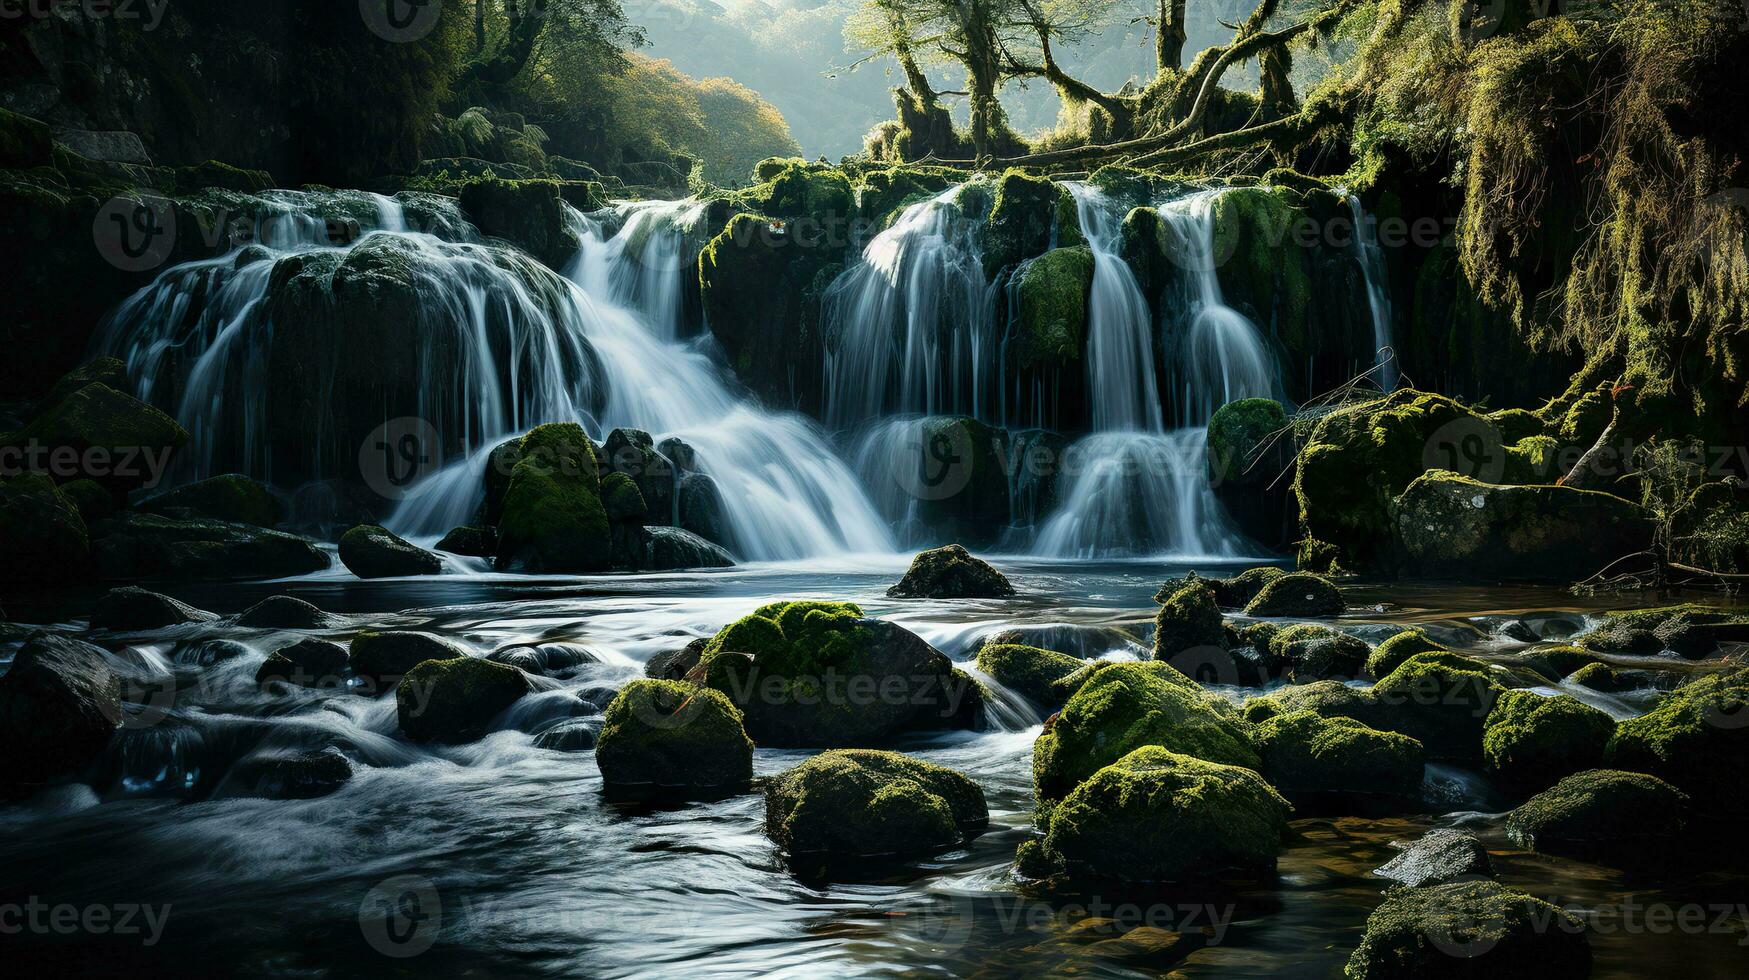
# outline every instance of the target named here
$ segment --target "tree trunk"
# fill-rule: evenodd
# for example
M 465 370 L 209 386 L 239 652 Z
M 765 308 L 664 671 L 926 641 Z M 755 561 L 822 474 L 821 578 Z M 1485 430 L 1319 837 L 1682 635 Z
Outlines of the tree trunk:
M 1296 108 L 1296 100 L 1290 76 L 1293 64 L 1292 53 L 1285 45 L 1267 49 L 1259 55 L 1260 79 L 1260 99 L 1265 117 L 1280 117 L 1293 113 Z
M 483 53 L 487 42 L 487 10 L 490 0 L 475 0 L 474 30 L 475 34 L 475 51 L 476 55 Z
M 1156 40 L 1155 46 L 1158 72 L 1176 71 L 1182 67 L 1183 50 L 1186 42 L 1186 0 L 1159 0 Z

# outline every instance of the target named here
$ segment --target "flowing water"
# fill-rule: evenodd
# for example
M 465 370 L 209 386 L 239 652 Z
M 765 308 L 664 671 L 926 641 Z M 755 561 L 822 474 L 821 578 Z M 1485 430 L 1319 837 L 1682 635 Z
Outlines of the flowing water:
M 1398 371 L 1393 346 L 1393 317 L 1387 269 L 1383 252 L 1378 242 L 1375 224 L 1366 213 L 1357 196 L 1349 195 L 1348 200 L 1354 226 L 1354 241 L 1364 277 L 1373 325 L 1376 351 L 1375 362 L 1379 387 L 1387 393 L 1395 389 Z

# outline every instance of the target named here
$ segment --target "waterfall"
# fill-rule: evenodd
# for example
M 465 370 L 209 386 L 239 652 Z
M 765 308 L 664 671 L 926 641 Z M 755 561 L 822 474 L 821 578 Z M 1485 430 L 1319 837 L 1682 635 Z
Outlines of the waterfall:
M 1043 527 L 1035 548 L 1039 554 L 1067 558 L 1170 556 L 1175 559 L 1202 559 L 1239 556 L 1242 552 L 1222 508 L 1209 488 L 1205 458 L 1206 429 L 1187 428 L 1165 433 L 1112 432 L 1092 434 L 1073 445 L 1059 479 L 1070 481 L 1062 493 L 1065 504 Z
M 957 200 L 964 184 L 931 199 L 908 206 L 893 224 L 869 241 L 860 258 L 831 282 L 823 299 L 825 422 L 836 431 L 892 413 L 966 414 L 997 423 L 1002 379 L 1001 338 L 992 325 L 992 295 L 986 283 L 977 240 L 980 220 L 965 214 Z
M 1121 242 L 1120 217 L 1102 191 L 1084 183 L 1071 181 L 1065 185 L 1075 198 L 1080 226 L 1094 256 L 1094 272 L 1088 308 L 1087 361 L 1092 426 L 1095 432 L 1131 431 L 1162 432 L 1162 413 L 1156 379 L 1152 312 L 1130 268 L 1118 253 Z
M 619 234 L 608 237 L 598 223 L 573 212 L 568 217 L 583 246 L 564 278 L 515 251 L 476 243 L 471 229 L 440 228 L 440 235 L 409 231 L 401 202 L 372 195 L 364 204 L 373 230 L 337 244 L 329 222 L 313 213 L 328 197 L 291 204 L 274 232 L 223 257 L 171 268 L 112 314 L 98 349 L 124 358 L 142 397 L 173 413 L 191 432 L 188 479 L 236 468 L 272 479 L 274 461 L 311 454 L 309 469 L 321 472 L 322 453 L 357 456 L 356 440 L 337 449 L 329 420 L 270 414 L 276 337 L 272 313 L 281 270 L 340 269 L 347 261 L 392 261 L 412 282 L 411 297 L 386 290 L 423 342 L 402 363 L 361 366 L 406 372 L 418 403 L 396 407 L 430 423 L 445 441 L 444 467 L 412 488 L 388 523 L 404 535 L 432 536 L 473 518 L 486 454 L 497 444 L 545 421 L 580 421 L 598 440 L 614 427 L 646 428 L 659 438 L 680 437 L 697 451 L 696 467 L 718 482 L 736 553 L 753 560 L 795 558 L 828 553 L 892 551 L 891 537 L 849 470 L 812 425 L 798 416 L 768 413 L 738 400 L 707 355 L 674 339 L 679 295 L 657 272 L 680 269 L 695 206 L 627 207 Z M 358 376 L 342 350 L 321 380 L 337 396 Z
M 1393 349 L 1393 314 L 1385 258 L 1376 238 L 1376 229 L 1365 213 L 1358 196 L 1350 194 L 1348 200 L 1354 224 L 1354 240 L 1367 291 L 1375 339 L 1375 366 L 1378 370 L 1378 382 L 1384 392 L 1394 391 L 1398 372 Z

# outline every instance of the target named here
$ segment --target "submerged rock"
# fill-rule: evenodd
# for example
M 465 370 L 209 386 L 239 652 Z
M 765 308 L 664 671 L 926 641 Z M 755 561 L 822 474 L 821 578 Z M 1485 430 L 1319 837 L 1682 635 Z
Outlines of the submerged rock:
M 752 777 L 753 744 L 744 729 L 742 712 L 720 692 L 674 681 L 634 680 L 621 690 L 606 709 L 604 725 L 598 737 L 596 756 L 605 783 L 611 786 L 642 786 L 681 790 L 718 790 L 746 784 Z
M 1653 710 L 1640 717 L 1620 722 L 1606 750 L 1607 764 L 1613 768 L 1654 774 L 1690 794 L 1698 811 L 1710 817 L 1728 817 L 1742 813 L 1749 804 L 1749 666 L 1737 666 L 1691 681 L 1664 697 Z
M 458 643 L 430 633 L 411 631 L 368 631 L 357 634 L 350 643 L 349 662 L 354 675 L 370 684 L 371 689 L 362 693 L 378 694 L 397 683 L 417 665 L 428 660 L 449 660 L 468 655 L 468 651 Z
M 534 739 L 534 743 L 537 748 L 562 752 L 580 752 L 593 750 L 597 743 L 597 732 L 590 722 L 582 719 L 572 719 L 555 725 L 540 732 Z
M 1271 578 L 1245 607 L 1245 614 L 1253 616 L 1280 617 L 1326 617 L 1340 615 L 1347 608 L 1338 589 L 1326 578 L 1306 572 L 1296 572 Z
M 1429 831 L 1372 874 L 1404 887 L 1417 888 L 1493 878 L 1494 874 L 1487 850 L 1474 836 L 1453 829 L 1438 828 Z
M 361 525 L 346 532 L 340 539 L 338 551 L 343 564 L 359 578 L 381 578 L 438 574 L 442 569 L 442 560 L 438 555 L 413 545 L 383 528 L 375 525 Z
M 528 677 L 513 668 L 471 657 L 460 657 L 454 659 L 422 662 L 407 673 L 396 690 L 397 717 L 401 730 L 415 742 L 463 743 L 482 737 L 493 720 L 529 691 Z
M 1252 769 L 1209 762 L 1152 745 L 1141 747 L 1094 773 L 1048 812 L 1044 838 L 1023 844 L 1018 859 L 1021 872 L 1035 878 L 1057 873 L 1136 882 L 1159 882 L 1273 871 L 1291 806 Z
M 655 679 L 678 680 L 684 679 L 690 671 L 697 667 L 707 646 L 711 642 L 711 637 L 701 637 L 695 639 L 682 648 L 675 650 L 663 651 L 652 656 L 645 666 L 645 675 Z
M 254 756 L 239 763 L 228 776 L 220 796 L 251 796 L 272 799 L 312 799 L 332 794 L 344 786 L 353 777 L 353 767 L 346 757 L 334 751 L 323 750 L 294 754 L 267 754 Z
M 7 762 L 0 774 L 0 797 L 24 796 L 59 778 L 75 775 L 98 758 L 123 719 L 118 680 L 103 650 L 88 643 L 52 634 L 38 633 L 26 640 L 12 659 L 11 666 L 0 679 L 0 737 L 6 746 Z
M 138 513 L 123 513 L 96 524 L 91 529 L 93 555 L 100 572 L 107 578 L 123 580 L 154 579 L 259 579 L 293 577 L 327 569 L 331 563 L 327 554 L 311 539 L 250 525 L 207 520 L 185 521 Z
M 325 689 L 345 688 L 349 659 L 347 650 L 338 644 L 324 640 L 307 638 L 277 649 L 269 655 L 256 674 L 257 684 L 280 682 L 308 688 Z
M 817 855 L 840 858 L 924 854 L 961 844 L 967 832 L 985 827 L 989 816 L 981 788 L 959 772 L 893 752 L 866 750 L 834 750 L 823 753 L 771 779 L 765 788 L 767 834 L 792 857 Z
M 215 614 L 197 609 L 168 596 L 135 587 L 123 587 L 111 590 L 99 599 L 91 620 L 91 628 L 118 631 L 149 630 L 190 623 L 214 621 L 218 618 Z
M 1191 578 L 1170 591 L 1163 589 L 1154 597 L 1162 605 L 1155 618 L 1154 659 L 1165 661 L 1191 650 L 1223 649 L 1225 644 L 1224 625 L 1214 589 L 1192 573 Z
M 277 595 L 260 601 L 239 615 L 236 621 L 238 626 L 269 629 L 322 629 L 335 627 L 344 622 L 340 617 L 327 613 L 311 603 L 291 596 Z
M 156 496 L 140 505 L 140 510 L 172 517 L 201 517 L 228 522 L 250 524 L 270 528 L 277 527 L 283 518 L 283 509 L 270 490 L 260 482 L 239 474 L 224 474 L 181 486 Z
M 889 589 L 887 595 L 896 598 L 1001 598 L 1013 596 L 1016 592 L 1006 578 L 989 564 L 973 556 L 962 546 L 955 544 L 917 554 L 900 582 Z
M 599 662 L 600 658 L 592 651 L 578 644 L 563 642 L 545 642 L 533 644 L 517 644 L 501 648 L 487 655 L 485 659 L 517 668 L 530 675 L 566 678 L 573 675 L 584 665 Z
M 1688 795 L 1655 776 L 1596 768 L 1565 777 L 1512 812 L 1507 818 L 1507 832 L 1517 844 L 1542 853 L 1588 856 L 1616 856 L 1624 864 L 1628 857 L 1651 846 L 1659 850 L 1683 838 L 1691 809 Z
M 499 569 L 543 573 L 606 571 L 611 561 L 611 542 L 607 515 L 600 497 L 600 480 L 595 449 L 579 425 L 572 423 L 542 425 L 526 435 L 519 445 L 519 455 L 505 489 L 498 529 L 500 538 L 496 562 Z
M 1033 766 L 1035 788 L 1040 800 L 1060 800 L 1091 775 L 1144 745 L 1154 745 L 1207 761 L 1256 769 L 1261 765 L 1243 720 L 1225 702 L 1206 693 L 1172 666 L 1160 662 L 1098 664 L 1035 742 Z
M 1545 789 L 1565 776 L 1601 766 L 1617 723 L 1607 714 L 1568 695 L 1549 697 L 1522 690 L 1502 693 L 1486 722 L 1483 738 L 1484 759 L 1503 784 L 1517 792 L 1532 793 Z
M 1583 921 L 1558 907 L 1487 880 L 1393 890 L 1368 919 L 1365 933 L 1345 968 L 1349 980 L 1401 980 L 1405 978 L 1475 978 L 1479 980 L 1579 980 L 1590 975 L 1591 955 Z
M 1255 746 L 1262 765 L 1260 771 L 1273 786 L 1285 793 L 1335 793 L 1414 797 L 1422 784 L 1424 750 L 1419 742 L 1404 735 L 1377 731 L 1347 717 L 1325 718 L 1304 710 L 1270 718 L 1255 728 Z
M 1003 686 L 1027 698 L 1042 707 L 1053 711 L 1061 707 L 1073 692 L 1063 682 L 1083 669 L 1087 662 L 1068 655 L 1035 647 L 1013 644 L 986 644 L 978 652 L 976 663 L 979 669 Z

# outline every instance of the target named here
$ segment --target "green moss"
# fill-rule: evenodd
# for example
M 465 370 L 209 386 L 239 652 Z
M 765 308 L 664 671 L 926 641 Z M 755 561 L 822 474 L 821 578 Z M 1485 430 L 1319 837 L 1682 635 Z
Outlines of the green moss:
M 1273 870 L 1290 807 L 1253 769 L 1210 762 L 1155 746 L 1145 746 L 1128 753 L 1079 784 L 1051 813 L 1046 835 L 1026 864 L 1035 870 L 1056 867 L 1072 875 L 1131 881 L 1154 882 L 1214 877 L 1233 872 L 1265 872 Z
M 1582 920 L 1556 906 L 1489 880 L 1393 890 L 1368 918 L 1365 933 L 1344 969 L 1349 980 L 1395 980 L 1406 977 L 1456 977 L 1485 976 L 1502 980 L 1582 980 L 1590 975 L 1591 958 Z
M 1085 341 L 1087 322 L 1087 305 L 1094 269 L 1092 252 L 1085 246 L 1053 249 L 1023 266 L 1019 278 L 1019 312 L 1018 331 L 1010 342 L 1010 358 L 1018 370 L 1058 368 L 1080 362 Z
M 421 662 L 406 673 L 396 691 L 397 716 L 402 731 L 416 742 L 462 743 L 482 737 L 491 721 L 529 691 L 528 679 L 520 670 L 472 657 Z
M 141 508 L 152 512 L 167 513 L 184 510 L 216 519 L 269 527 L 277 526 L 282 518 L 283 508 L 264 484 L 240 474 L 224 474 L 178 487 L 141 504 Z
M 48 477 L 33 473 L 25 473 L 6 479 L 0 479 L 0 546 L 12 559 L 0 564 L 0 582 L 30 583 L 75 581 L 89 575 L 91 563 L 87 526 L 75 504 L 65 496 Z
M 1562 645 L 1531 650 L 1524 655 L 1526 662 L 1540 673 L 1552 680 L 1561 680 L 1589 665 L 1597 663 L 1599 659 L 1596 655 L 1574 646 Z
M 960 844 L 965 831 L 986 825 L 988 814 L 982 790 L 972 780 L 953 770 L 894 752 L 866 750 L 835 750 L 824 752 L 768 781 L 765 788 L 767 833 L 791 855 L 819 854 L 842 857 L 866 857 L 922 853 Z
M 1229 578 L 1208 580 L 1209 586 L 1214 590 L 1217 602 L 1222 608 L 1243 608 L 1269 583 L 1287 574 L 1283 569 L 1272 566 L 1264 566 L 1247 570 Z M 1268 627 L 1274 624 L 1254 624 L 1248 628 Z M 1259 646 L 1268 646 L 1266 641 Z
M 1365 642 L 1351 635 L 1317 624 L 1297 624 L 1274 634 L 1269 643 L 1269 654 L 1277 669 L 1296 682 L 1326 679 L 1346 679 L 1362 675 L 1369 650 Z
M 831 667 L 843 672 L 854 672 L 861 659 L 869 635 L 860 625 L 863 615 L 860 606 L 845 602 L 791 601 L 769 604 L 721 629 L 706 645 L 699 664 L 707 668 L 723 653 L 749 654 L 764 674 L 783 678 L 818 677 Z
M 65 448 L 78 452 L 82 461 L 90 450 L 101 450 L 110 457 L 86 475 L 111 488 L 133 489 L 145 485 L 156 473 L 139 454 L 146 453 L 155 461 L 167 460 L 169 455 L 186 444 L 190 436 L 174 419 L 155 408 L 100 382 L 91 382 L 61 398 L 25 426 L 4 439 L 5 446 Z
M 598 739 L 596 758 L 606 784 L 620 786 L 653 786 L 674 789 L 718 789 L 747 783 L 752 777 L 753 744 L 744 729 L 742 712 L 721 692 L 676 681 L 640 679 L 626 684 L 608 705 Z
M 1285 792 L 1378 794 L 1407 797 L 1417 795 L 1422 781 L 1424 750 L 1418 741 L 1400 734 L 1379 732 L 1351 718 L 1339 716 L 1326 718 L 1306 709 L 1272 717 L 1257 725 L 1255 740 L 1263 774 L 1273 786 Z
M 970 554 L 963 546 L 955 544 L 922 552 L 915 556 L 902 579 L 886 592 L 891 598 L 1002 598 L 1015 595 L 1015 590 L 1005 576 L 986 562 Z M 976 493 L 961 495 L 969 498 L 986 499 L 996 490 L 990 483 L 1000 477 L 996 463 L 985 461 L 975 465 L 967 486 L 980 488 Z M 989 429 L 974 420 L 953 418 L 949 422 L 963 431 L 973 429 L 974 436 L 983 436 Z
M 1339 590 L 1327 578 L 1307 572 L 1296 572 L 1273 578 L 1265 584 L 1245 608 L 1246 615 L 1280 617 L 1319 617 L 1339 615 L 1346 607 Z
M 1506 822 L 1508 834 L 1521 846 L 1544 853 L 1595 854 L 1599 852 L 1621 854 L 1616 848 L 1641 846 L 1650 841 L 1668 842 L 1682 837 L 1690 811 L 1688 796 L 1661 779 L 1644 774 L 1601 769 L 1592 769 L 1566 776 L 1513 811 Z
M 1168 660 L 1188 650 L 1224 648 L 1224 624 L 1214 591 L 1205 581 L 1195 578 L 1194 573 L 1189 581 L 1164 598 L 1155 620 L 1154 656 L 1158 660 Z
M 1483 751 L 1486 762 L 1504 785 L 1520 792 L 1538 792 L 1566 776 L 1603 765 L 1605 748 L 1615 729 L 1615 722 L 1610 716 L 1567 695 L 1547 697 L 1527 691 L 1508 691 L 1501 695 L 1486 722 L 1483 737 Z
M 1667 695 L 1653 710 L 1638 718 L 1620 722 L 1606 750 L 1607 763 L 1614 768 L 1656 775 L 1690 794 L 1701 811 L 1715 815 L 1739 814 L 1749 802 L 1749 671 L 1749 667 L 1737 666 L 1693 680 Z
M 1401 631 L 1378 645 L 1368 657 L 1365 665 L 1367 673 L 1375 678 L 1384 678 L 1416 654 L 1445 650 L 1446 648 L 1429 638 L 1422 629 L 1412 628 Z
M 1196 684 L 1168 664 L 1159 662 L 1108 664 L 1092 672 L 1034 744 L 1034 784 L 1040 800 L 1060 799 L 1087 777 L 1137 748 L 1151 744 L 1212 762 L 1256 768 L 1259 764 L 1244 722 L 1224 703 L 1202 691 Z
M 11 169 L 24 169 L 51 165 L 53 143 L 48 125 L 39 120 L 0 108 L 0 167 Z
M 1073 199 L 1066 190 L 1047 179 L 1016 169 L 1010 169 L 997 178 L 991 210 L 983 229 L 983 255 L 987 277 L 993 277 L 1000 270 L 1053 249 L 1084 244 Z
M 1369 694 L 1377 712 L 1371 723 L 1376 727 L 1402 733 L 1421 741 L 1433 759 L 1476 760 L 1482 756 L 1481 734 L 1485 722 L 1502 690 L 1483 662 L 1446 652 L 1431 652 L 1414 655 L 1376 684 Z
M 498 567 L 540 572 L 588 572 L 605 570 L 610 562 L 610 542 L 607 514 L 600 497 L 600 475 L 595 449 L 582 428 L 574 423 L 557 423 L 539 426 L 524 437 L 504 495 L 499 526 Z
M 1268 439 L 1288 426 L 1287 415 L 1279 402 L 1265 398 L 1251 398 L 1228 403 L 1215 412 L 1208 425 L 1207 452 L 1211 479 L 1218 484 L 1239 481 L 1247 476 L 1247 471 Z M 1272 480 L 1277 474 L 1266 474 Z
M 1637 686 L 1629 679 L 1609 665 L 1601 662 L 1595 662 L 1586 665 L 1566 678 L 1569 683 L 1602 693 L 1621 693 Z
M 1323 717 L 1345 717 L 1367 722 L 1378 714 L 1369 692 L 1332 679 L 1305 684 L 1295 684 L 1266 695 L 1248 700 L 1243 707 L 1244 718 L 1254 723 L 1261 723 L 1276 716 L 1302 711 L 1310 711 Z
M 616 472 L 607 475 L 602 481 L 602 503 L 610 522 L 642 522 L 647 512 L 645 500 L 636 483 L 626 473 Z
M 978 650 L 977 661 L 978 669 L 1006 688 L 1012 690 L 1049 709 L 1060 708 L 1072 692 L 1064 689 L 1062 682 L 1085 667 L 1084 661 L 1065 654 L 1035 647 L 1013 644 L 986 644 Z

